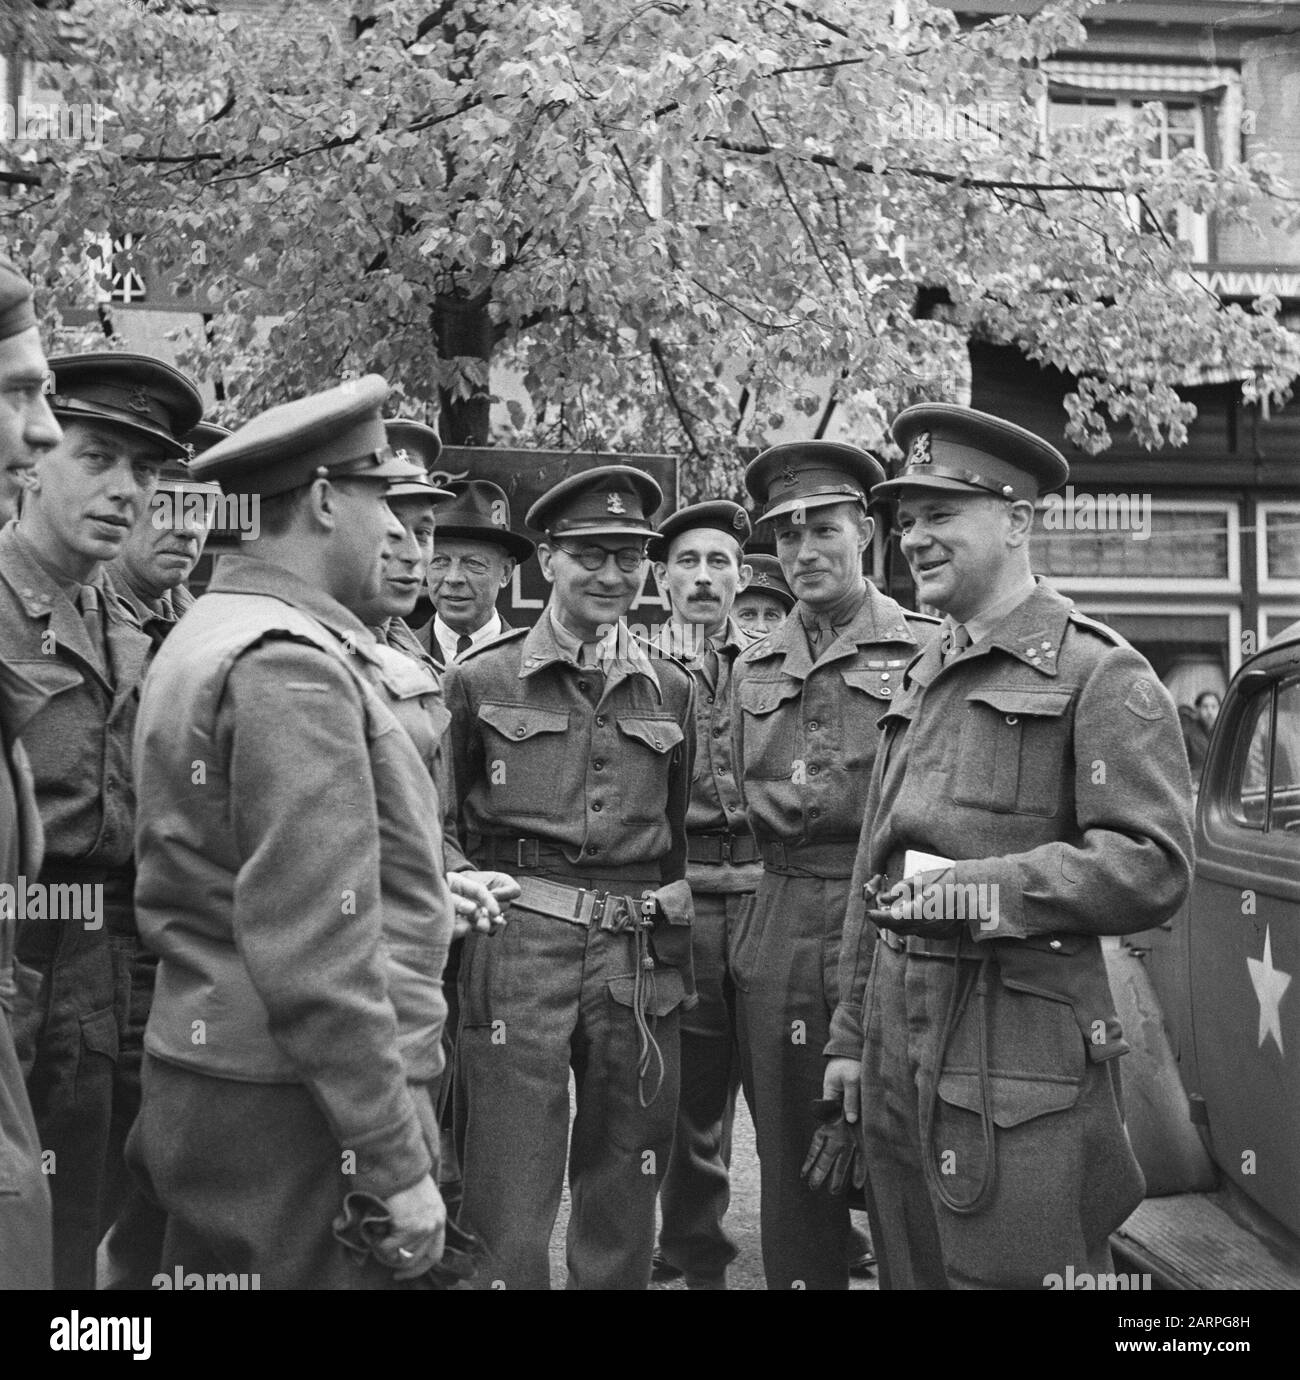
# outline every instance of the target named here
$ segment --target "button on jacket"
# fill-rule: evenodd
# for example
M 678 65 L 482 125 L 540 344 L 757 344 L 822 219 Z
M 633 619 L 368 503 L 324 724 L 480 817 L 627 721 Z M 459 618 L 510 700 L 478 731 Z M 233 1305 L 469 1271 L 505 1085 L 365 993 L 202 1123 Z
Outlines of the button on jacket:
M 1143 1180 L 1124 1131 L 1114 1057 L 1125 1052 L 1097 936 L 1146 930 L 1172 915 L 1187 893 L 1191 867 L 1190 780 L 1175 707 L 1146 661 L 1112 631 L 1078 614 L 1066 599 L 1041 584 L 983 640 L 944 665 L 933 645 L 910 668 L 904 690 L 886 718 L 852 886 L 841 956 L 839 1002 L 826 1052 L 862 1058 L 862 1125 L 884 1287 L 1041 1287 L 1052 1272 L 1110 1270 L 1109 1236 L 1141 1199 Z M 957 920 L 955 938 L 881 935 L 865 920 L 862 885 L 874 873 L 901 880 L 909 848 L 957 861 L 925 880 L 941 886 L 942 916 Z
M 533 837 L 560 849 L 573 870 L 631 870 L 637 878 L 656 873 L 663 884 L 685 877 L 685 826 L 693 753 L 694 708 L 691 677 L 677 662 L 664 658 L 651 661 L 633 641 L 634 656 L 609 660 L 587 674 L 560 651 L 546 615 L 530 631 L 517 630 L 448 668 L 444 688 L 453 719 L 454 776 L 462 793 L 463 844 L 473 857 L 473 836 Z
M 104 599 L 109 673 L 106 677 L 79 612 L 59 584 L 35 559 L 30 547 L 12 523 L 0 532 L 0 635 L 9 664 L 48 695 L 48 701 L 24 728 L 24 740 L 32 765 L 46 842 L 46 865 L 69 862 L 117 869 L 130 864 L 133 840 L 134 793 L 129 765 L 140 678 L 152 641 L 136 627 L 115 598 Z
M 775 631 L 740 654 L 735 667 L 735 760 L 743 763 L 745 801 L 751 827 L 759 840 L 806 844 L 855 840 L 859 833 L 877 737 L 876 726 L 898 692 L 903 672 L 935 621 L 909 612 L 868 584 L 866 597 L 854 618 L 814 662 L 801 621 L 792 615 Z
M 372 635 L 340 605 L 278 566 L 241 556 L 222 558 L 217 577 L 161 648 L 144 689 L 135 761 L 145 807 L 139 822 L 137 910 L 142 934 L 159 955 L 158 983 L 145 1044 L 150 1055 L 201 1074 L 248 1083 L 300 1083 L 311 1092 L 341 1147 L 357 1151 L 357 1184 L 385 1197 L 418 1181 L 432 1166 L 398 1045 L 419 1015 L 394 1010 L 411 983 L 418 985 L 433 1027 L 443 1012 L 439 977 L 451 925 L 437 812 L 429 809 L 429 775 L 411 740 L 367 680 L 374 667 Z M 440 1058 L 430 1030 L 428 1058 Z

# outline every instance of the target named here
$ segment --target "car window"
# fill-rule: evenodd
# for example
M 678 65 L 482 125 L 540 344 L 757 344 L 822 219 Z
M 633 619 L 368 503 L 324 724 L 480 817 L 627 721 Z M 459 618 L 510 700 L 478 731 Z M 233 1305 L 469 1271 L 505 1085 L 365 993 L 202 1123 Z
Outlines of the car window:
M 1300 833 L 1300 677 L 1279 685 L 1277 692 L 1272 775 L 1270 790 L 1270 830 Z
M 1229 794 L 1229 813 L 1237 824 L 1262 831 L 1267 823 L 1268 779 L 1271 749 L 1272 707 L 1273 695 L 1271 687 L 1253 697 L 1238 724 L 1233 756 L 1234 784 Z

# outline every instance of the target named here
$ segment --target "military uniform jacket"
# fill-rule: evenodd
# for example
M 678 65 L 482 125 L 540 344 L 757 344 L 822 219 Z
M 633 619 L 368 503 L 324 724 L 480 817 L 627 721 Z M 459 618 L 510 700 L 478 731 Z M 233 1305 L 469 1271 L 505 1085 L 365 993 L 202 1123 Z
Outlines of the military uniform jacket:
M 692 676 L 671 657 L 650 658 L 634 638 L 620 638 L 630 655 L 604 661 L 600 670 L 580 669 L 556 642 L 547 612 L 531 630 L 516 630 L 475 650 L 448 668 L 444 688 L 451 713 L 455 779 L 461 793 L 462 840 L 470 857 L 476 857 L 476 838 L 531 838 L 560 851 L 571 876 L 600 871 L 665 885 L 685 878 L 685 829 L 694 754 L 694 694 Z
M 431 1168 L 400 1047 L 418 1029 L 433 1061 L 445 1011 L 439 978 L 451 927 L 450 903 L 441 871 L 441 838 L 425 763 L 369 678 L 387 673 L 374 656 L 372 634 L 336 602 L 280 567 L 249 557 L 223 557 L 211 586 L 161 647 L 144 687 L 135 760 L 141 795 L 136 902 L 141 935 L 160 958 L 145 1047 L 154 1056 L 205 1074 L 238 1081 L 303 1084 L 309 1089 L 342 1147 L 357 1152 L 357 1185 L 385 1197 L 416 1182 Z
M 473 866 L 465 856 L 459 844 L 456 796 L 450 747 L 446 739 L 450 718 L 442 688 L 441 669 L 420 642 L 417 636 L 401 618 L 393 617 L 382 628 L 375 630 L 382 646 L 397 652 L 428 672 L 427 681 L 412 697 L 424 713 L 424 724 L 413 724 L 399 712 L 399 717 L 412 734 L 434 781 L 441 807 L 445 867 L 447 871 L 468 870 Z M 399 701 L 392 707 L 397 708 L 406 701 Z
M 46 862 L 122 869 L 131 862 L 135 802 L 130 763 L 140 679 L 152 644 L 110 592 L 104 597 L 108 675 L 101 666 L 80 614 L 58 583 L 32 557 L 14 522 L 0 532 L 0 639 L 7 662 L 49 698 L 24 726 L 23 738 L 33 770 L 37 800 L 45 833 Z
M 759 842 L 777 841 L 798 846 L 856 841 L 862 827 L 863 809 L 878 739 L 877 724 L 900 690 L 904 669 L 936 629 L 935 619 L 910 613 L 868 583 L 866 598 L 852 621 L 814 663 L 797 609 L 779 628 L 741 653 L 735 667 L 734 755 L 742 769 L 744 796 L 750 825 Z
M 734 750 L 732 685 L 735 659 L 748 644 L 733 620 L 728 619 L 716 657 L 716 673 L 710 668 L 712 659 L 703 654 L 686 663 L 696 681 L 696 747 L 687 820 L 687 835 L 725 833 L 749 836 Z M 693 890 L 724 894 L 754 891 L 762 868 L 755 864 L 688 863 L 688 878 Z
M 862 1047 L 861 1013 L 875 930 L 866 918 L 862 884 L 877 872 L 901 881 L 906 849 L 958 860 L 942 879 L 988 905 L 967 908 L 966 931 L 977 946 L 990 946 L 1006 986 L 1066 1001 L 1073 1007 L 1094 1063 L 1124 1052 L 1097 936 L 1131 933 L 1155 926 L 1173 914 L 1187 894 L 1192 863 L 1191 786 L 1176 709 L 1146 660 L 1110 629 L 1079 614 L 1065 598 L 1041 583 L 987 638 L 944 667 L 936 642 L 909 669 L 901 692 L 882 720 L 884 738 L 873 775 L 843 938 L 839 979 L 841 996 L 826 1053 L 858 1058 Z
M 152 606 L 134 592 L 121 571 L 110 570 L 106 575 L 108 582 L 119 599 L 126 605 L 140 629 L 148 635 L 155 646 L 159 646 L 179 620 L 195 602 L 194 596 L 183 584 L 165 592 Z

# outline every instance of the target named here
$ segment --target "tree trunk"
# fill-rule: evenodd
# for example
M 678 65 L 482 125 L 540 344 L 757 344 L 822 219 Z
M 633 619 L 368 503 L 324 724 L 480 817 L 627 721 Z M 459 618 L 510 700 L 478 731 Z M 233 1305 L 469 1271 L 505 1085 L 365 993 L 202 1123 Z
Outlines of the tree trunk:
M 434 329 L 438 355 L 443 360 L 465 357 L 481 360 L 486 378 L 493 350 L 493 327 L 489 311 L 489 298 L 486 293 L 473 298 L 439 297 L 435 304 Z M 439 391 L 441 438 L 446 445 L 487 446 L 489 438 L 490 414 L 490 388 L 485 384 L 475 384 L 469 396 L 454 397 L 446 388 Z

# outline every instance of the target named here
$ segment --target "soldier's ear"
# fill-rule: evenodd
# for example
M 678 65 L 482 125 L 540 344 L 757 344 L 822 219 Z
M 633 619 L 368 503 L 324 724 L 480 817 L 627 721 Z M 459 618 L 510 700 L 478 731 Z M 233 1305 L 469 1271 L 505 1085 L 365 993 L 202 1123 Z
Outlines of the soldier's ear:
M 1008 528 L 1008 546 L 1014 548 L 1022 547 L 1027 543 L 1031 534 L 1035 513 L 1035 506 L 1030 500 L 1018 500 L 1007 504 Z
M 651 566 L 656 586 L 660 595 L 668 602 L 666 583 L 667 567 L 666 562 L 660 561 L 653 561 Z
M 742 562 L 739 568 L 739 577 L 737 587 L 737 595 L 748 587 L 753 576 L 753 569 L 749 564 Z
M 327 477 L 316 477 L 310 484 L 305 505 L 312 523 L 327 531 L 332 531 L 336 528 L 338 520 L 338 502 L 339 492 Z
M 510 581 L 517 563 L 513 557 L 508 556 L 504 559 L 503 574 L 498 587 L 502 589 L 506 588 Z
M 538 543 L 536 550 L 538 563 L 544 578 L 549 583 L 554 583 L 553 565 L 554 555 L 553 549 L 547 543 Z

